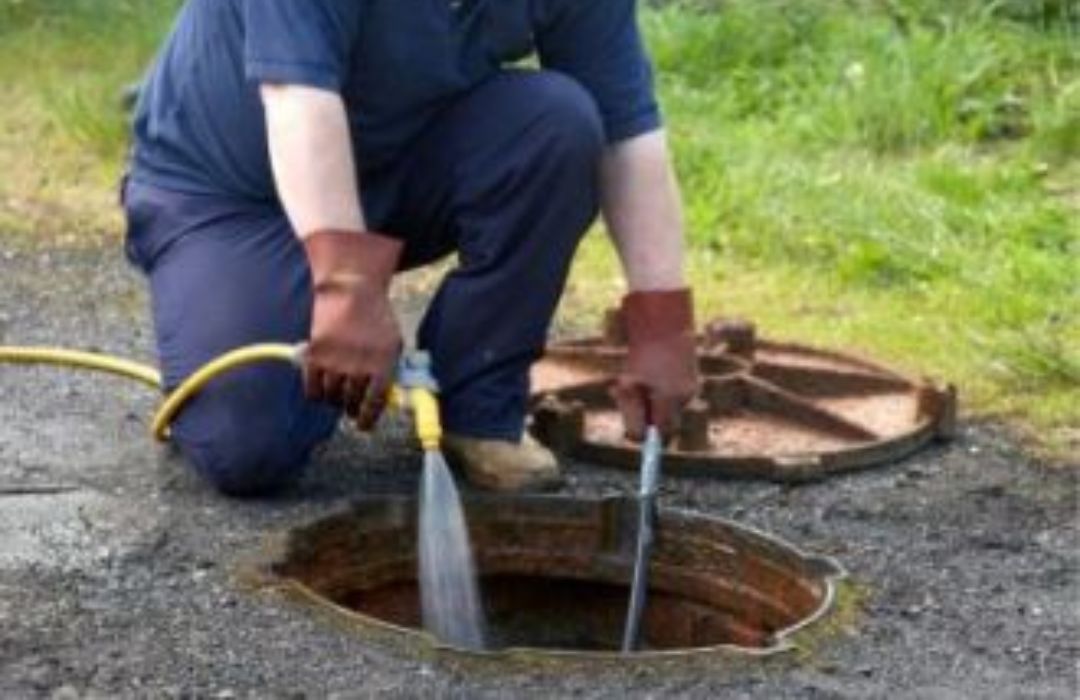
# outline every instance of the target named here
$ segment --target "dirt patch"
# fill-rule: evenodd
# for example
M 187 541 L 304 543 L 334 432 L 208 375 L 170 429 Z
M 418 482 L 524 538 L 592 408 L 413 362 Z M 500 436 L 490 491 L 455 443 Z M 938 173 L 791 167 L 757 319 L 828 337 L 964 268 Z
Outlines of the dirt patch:
M 657 670 L 631 667 L 556 674 L 533 670 L 495 675 L 425 659 L 332 624 L 280 596 L 252 593 L 236 575 L 238 563 L 272 534 L 344 506 L 363 493 L 415 493 L 420 461 L 393 424 L 374 442 L 344 433 L 320 456 L 304 484 L 286 497 L 272 502 L 234 503 L 209 494 L 168 451 L 155 448 L 144 432 L 155 397 L 120 380 L 50 370 L 0 369 L 0 483 L 31 487 L 48 483 L 77 487 L 72 505 L 86 498 L 78 545 L 94 552 L 59 569 L 26 561 L 0 569 L 0 697 L 92 696 L 311 697 L 368 695 L 478 697 L 637 696 L 806 698 L 933 697 L 1076 698 L 1080 635 L 1077 468 L 1045 470 L 993 424 L 964 423 L 955 442 L 895 465 L 798 487 L 671 478 L 664 481 L 663 503 L 721 515 L 776 533 L 807 551 L 833 555 L 851 572 L 858 600 L 839 631 L 781 661 L 737 666 L 684 665 Z M 77 344 L 139 358 L 153 357 L 138 279 L 123 265 L 118 249 L 0 255 L 0 337 L 4 342 Z M 573 463 L 567 491 L 585 496 L 632 491 L 634 475 Z M 12 501 L 0 494 L 0 509 L 13 521 L 48 504 Z

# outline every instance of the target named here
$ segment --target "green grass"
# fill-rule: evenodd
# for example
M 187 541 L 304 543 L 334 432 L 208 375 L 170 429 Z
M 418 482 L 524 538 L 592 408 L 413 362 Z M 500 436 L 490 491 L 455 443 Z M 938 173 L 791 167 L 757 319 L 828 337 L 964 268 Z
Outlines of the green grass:
M 976 413 L 1006 415 L 1039 432 L 1058 453 L 1080 448 L 1080 145 L 1080 3 L 1076 0 L 725 0 L 658 3 L 642 12 L 686 200 L 694 281 L 705 314 L 724 313 L 756 318 L 767 335 L 862 350 L 907 369 L 955 381 Z M 0 132 L 0 229 L 32 235 L 69 231 L 117 233 L 118 223 L 111 190 L 122 160 L 127 128 L 117 100 L 123 85 L 137 77 L 172 18 L 175 0 L 0 0 L 0 83 L 5 86 Z M 585 324 L 619 293 L 618 270 L 605 243 L 587 243 L 564 312 Z
M 116 231 L 119 225 L 114 193 L 127 139 L 127 122 L 119 103 L 123 86 L 138 78 L 171 20 L 177 0 L 0 0 L 0 85 L 4 86 L 0 115 L 0 217 L 0 231 L 37 236 L 59 234 L 72 243 Z
M 862 350 L 909 369 L 958 382 L 970 409 L 1012 416 L 1044 437 L 1059 452 L 1080 447 L 1075 432 L 1080 421 L 1080 9 L 1074 4 L 1039 3 L 891 2 L 806 3 L 780 0 L 729 0 L 716 12 L 713 3 L 679 3 L 645 15 L 683 186 L 693 250 L 694 281 L 706 311 L 757 318 L 767 334 Z M 609 298 L 618 288 L 611 275 L 596 275 L 614 264 L 602 244 L 590 243 L 575 288 L 575 299 Z

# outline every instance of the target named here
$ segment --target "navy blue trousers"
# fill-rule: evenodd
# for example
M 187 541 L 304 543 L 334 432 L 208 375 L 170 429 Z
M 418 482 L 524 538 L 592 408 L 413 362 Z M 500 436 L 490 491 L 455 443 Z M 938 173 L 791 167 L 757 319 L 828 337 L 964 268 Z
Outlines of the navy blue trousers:
M 456 252 L 459 263 L 443 281 L 421 324 L 417 345 L 433 354 L 446 429 L 461 435 L 518 440 L 523 430 L 530 364 L 540 355 L 575 249 L 598 210 L 597 173 L 604 135 L 595 103 L 579 85 L 563 75 L 541 71 L 509 71 L 460 96 L 393 166 L 362 174 L 363 205 L 370 228 L 405 240 L 403 269 L 424 265 Z M 202 364 L 231 349 L 258 342 L 301 342 L 309 331 L 312 302 L 310 275 L 303 251 L 279 204 L 171 192 L 132 180 L 124 190 L 128 224 L 127 254 L 149 277 L 156 336 L 166 392 L 174 388 Z M 298 371 L 281 364 L 246 368 L 215 381 L 182 412 L 173 428 L 173 439 L 196 470 L 220 491 L 232 495 L 256 495 L 276 490 L 299 478 L 315 446 L 332 434 L 341 415 L 336 409 L 305 400 Z

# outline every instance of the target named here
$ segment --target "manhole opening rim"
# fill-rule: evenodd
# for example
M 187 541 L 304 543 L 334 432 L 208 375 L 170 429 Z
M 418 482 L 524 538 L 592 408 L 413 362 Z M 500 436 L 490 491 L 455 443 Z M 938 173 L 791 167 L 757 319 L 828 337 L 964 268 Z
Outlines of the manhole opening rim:
M 352 499 L 346 508 L 271 536 L 281 545 L 268 547 L 270 553 L 258 565 L 265 588 L 283 589 L 296 595 L 317 610 L 327 612 L 346 622 L 393 634 L 402 641 L 419 642 L 422 648 L 467 657 L 491 660 L 507 660 L 521 658 L 547 658 L 555 660 L 642 661 L 714 656 L 718 655 L 749 659 L 765 658 L 792 650 L 791 637 L 816 624 L 834 608 L 839 585 L 850 576 L 847 571 L 834 557 L 809 552 L 777 535 L 726 517 L 682 507 L 661 507 L 660 517 L 703 519 L 762 541 L 768 546 L 778 548 L 805 562 L 807 569 L 819 576 L 824 591 L 820 602 L 812 612 L 795 623 L 770 633 L 767 646 L 752 647 L 729 643 L 705 646 L 640 651 L 627 654 L 619 651 L 581 650 L 524 646 L 512 646 L 488 650 L 469 649 L 445 643 L 421 628 L 400 625 L 347 607 L 324 595 L 294 576 L 280 574 L 275 570 L 288 555 L 288 542 L 293 532 L 336 517 L 342 517 L 371 505 L 390 508 L 415 507 L 415 497 L 402 496 L 363 496 Z M 598 508 L 614 508 L 637 503 L 636 497 L 624 495 L 578 498 L 549 494 L 524 494 L 511 497 L 534 504 L 564 501 L 595 504 Z M 469 502 L 506 500 L 505 496 L 470 494 L 463 498 L 467 509 Z

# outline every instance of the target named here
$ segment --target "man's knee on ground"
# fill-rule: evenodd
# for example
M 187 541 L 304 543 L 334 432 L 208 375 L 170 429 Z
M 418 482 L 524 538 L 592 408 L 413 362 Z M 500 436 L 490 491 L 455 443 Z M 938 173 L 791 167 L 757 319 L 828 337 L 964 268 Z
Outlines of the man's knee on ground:
M 295 483 L 303 473 L 314 447 L 332 432 L 336 420 L 330 410 L 304 403 L 295 388 L 276 382 L 257 372 L 243 372 L 241 376 L 235 376 L 210 387 L 183 412 L 174 430 L 174 440 L 198 473 L 219 492 L 232 497 L 250 497 L 270 495 Z
M 308 452 L 284 443 L 279 437 L 245 431 L 244 435 L 237 435 L 235 439 L 220 439 L 213 442 L 196 445 L 181 444 L 181 448 L 201 477 L 222 494 L 233 497 L 254 497 L 272 495 L 295 483 L 302 473 L 308 457 Z

